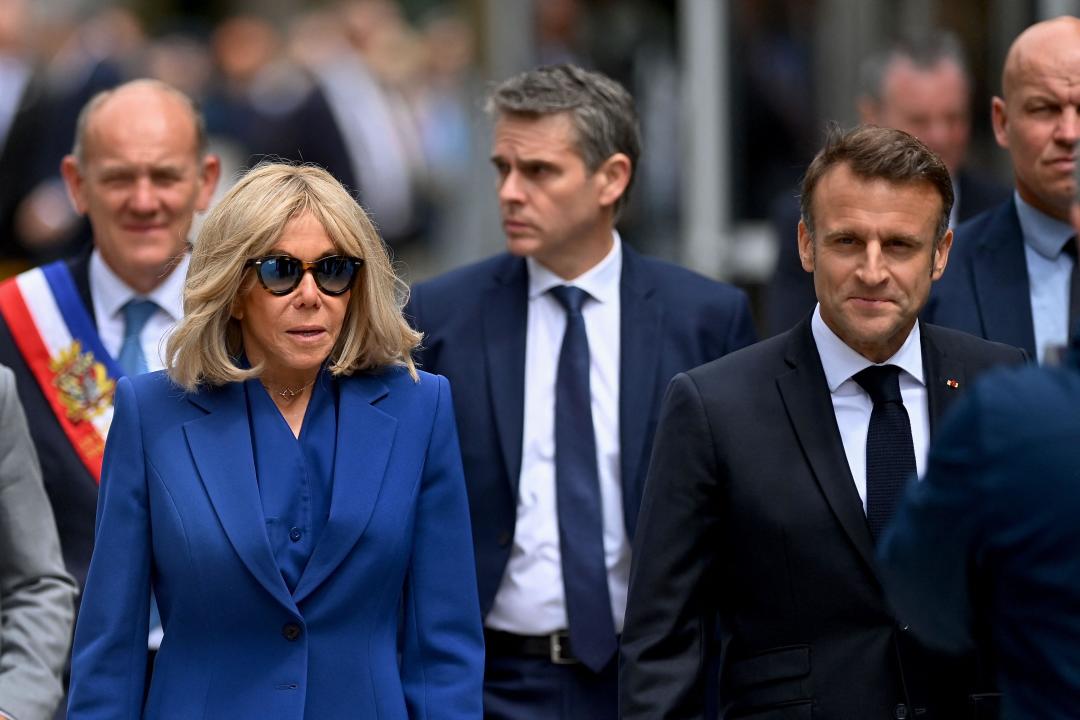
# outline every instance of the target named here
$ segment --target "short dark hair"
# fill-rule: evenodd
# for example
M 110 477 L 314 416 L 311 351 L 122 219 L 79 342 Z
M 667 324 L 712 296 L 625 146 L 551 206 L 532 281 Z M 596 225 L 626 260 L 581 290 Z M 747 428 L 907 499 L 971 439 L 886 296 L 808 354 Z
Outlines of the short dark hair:
M 897 38 L 888 47 L 865 58 L 859 67 L 859 81 L 861 93 L 879 102 L 883 99 L 885 78 L 893 64 L 898 60 L 907 60 L 920 70 L 931 70 L 944 61 L 953 63 L 959 68 L 970 90 L 971 79 L 962 45 L 956 35 L 948 31 L 933 30 Z
M 576 145 L 588 170 L 594 173 L 612 154 L 623 153 L 631 160 L 630 180 L 625 191 L 615 204 L 615 214 L 619 214 L 628 200 L 641 152 L 641 139 L 637 113 L 630 93 L 618 82 L 598 72 L 587 71 L 574 65 L 562 64 L 541 67 L 518 74 L 495 86 L 489 95 L 486 108 L 492 116 L 514 115 L 535 117 L 566 112 L 570 114 L 577 134 Z
M 863 124 L 845 132 L 835 125 L 830 127 L 824 147 L 815 156 L 803 177 L 800 204 L 802 220 L 812 235 L 814 230 L 812 212 L 813 195 L 818 182 L 834 166 L 844 164 L 857 176 L 864 179 L 879 179 L 896 184 L 910 184 L 925 183 L 933 187 L 942 199 L 942 209 L 935 238 L 935 245 L 946 233 L 954 200 L 952 181 L 947 168 L 939 157 L 914 136 L 900 130 Z

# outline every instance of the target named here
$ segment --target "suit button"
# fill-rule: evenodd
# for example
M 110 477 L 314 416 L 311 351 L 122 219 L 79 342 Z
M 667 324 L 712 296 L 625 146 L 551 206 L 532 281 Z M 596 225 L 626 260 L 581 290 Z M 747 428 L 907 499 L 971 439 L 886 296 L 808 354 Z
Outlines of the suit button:
M 296 527 L 290 528 L 289 536 L 290 540 L 295 543 L 300 541 L 302 537 L 302 533 L 300 529 Z
M 282 629 L 282 634 L 285 639 L 289 641 L 294 641 L 298 639 L 301 633 L 301 629 L 299 625 L 295 623 L 286 623 Z
M 895 720 L 906 720 L 908 717 L 908 709 L 906 705 L 900 702 L 894 709 L 893 716 Z
M 504 531 L 499 534 L 497 538 L 497 542 L 500 547 L 506 547 L 511 543 L 512 539 L 512 533 L 508 531 Z

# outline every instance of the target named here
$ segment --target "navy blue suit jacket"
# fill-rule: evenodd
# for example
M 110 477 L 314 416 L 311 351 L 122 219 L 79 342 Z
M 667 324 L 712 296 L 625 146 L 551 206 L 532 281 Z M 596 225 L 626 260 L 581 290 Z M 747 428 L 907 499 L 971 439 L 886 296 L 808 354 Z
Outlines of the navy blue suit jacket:
M 290 592 L 275 561 L 267 535 L 254 464 L 247 408 L 239 382 L 186 394 L 159 372 L 118 381 L 114 419 L 105 452 L 94 553 L 75 634 L 68 718 L 258 718 L 334 720 L 348 718 L 479 720 L 482 712 L 483 645 L 471 554 L 466 498 L 448 383 L 425 373 L 416 384 L 401 367 L 341 379 L 331 505 L 326 525 L 294 590 Z M 164 630 L 148 693 L 144 691 L 150 586 L 157 597 Z
M 523 431 L 528 273 L 524 259 L 503 254 L 414 286 L 406 315 L 425 336 L 419 359 L 424 369 L 449 377 L 453 390 L 471 511 L 481 605 L 484 614 L 490 609 L 510 555 L 515 526 Z M 752 343 L 755 339 L 747 299 L 739 289 L 707 279 L 685 269 L 637 254 L 624 243 L 621 282 L 619 425 L 624 512 L 628 535 L 633 536 L 663 391 L 673 375 Z
M 953 651 L 970 648 L 974 627 L 990 624 L 1005 719 L 1045 720 L 1076 717 L 1080 702 L 1080 410 L 1080 368 L 1025 368 L 988 373 L 949 414 L 932 448 L 926 478 L 912 486 L 882 544 L 882 576 L 892 603 L 926 643 Z
M 924 321 L 960 330 L 990 340 L 1022 348 L 1034 359 L 1036 353 L 1028 274 L 1023 239 L 1014 199 L 1010 199 L 962 224 L 956 229 L 948 265 L 941 279 L 933 285 L 930 298 L 921 316 Z

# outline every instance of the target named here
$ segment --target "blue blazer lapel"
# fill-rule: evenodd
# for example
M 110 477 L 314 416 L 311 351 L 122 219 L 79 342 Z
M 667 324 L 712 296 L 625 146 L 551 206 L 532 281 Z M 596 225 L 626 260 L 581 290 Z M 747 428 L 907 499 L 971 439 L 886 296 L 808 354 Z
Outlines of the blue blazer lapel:
M 295 605 L 274 558 L 265 529 L 265 521 L 257 482 L 245 399 L 242 384 L 231 383 L 222 387 L 209 389 L 191 396 L 191 402 L 208 412 L 207 416 L 184 423 L 184 432 L 199 475 L 227 537 L 245 566 L 266 589 L 285 606 L 295 610 Z
M 972 259 L 973 282 L 984 331 L 983 336 L 997 341 L 1026 349 L 1030 356 L 1035 357 L 1035 343 L 1029 284 L 1022 232 L 1013 199 L 997 211 L 997 216 L 987 225 L 989 232 L 980 241 L 979 250 Z
M 397 426 L 397 419 L 374 406 L 375 402 L 387 395 L 389 389 L 377 376 L 357 376 L 340 381 L 337 433 L 330 512 L 326 525 L 292 596 L 298 604 L 319 586 L 343 561 L 367 527 L 385 477 Z
M 650 418 L 655 416 L 656 385 L 661 351 L 660 335 L 663 313 L 662 303 L 654 295 L 655 289 L 648 276 L 643 273 L 640 260 L 636 253 L 624 244 L 620 292 L 620 339 L 619 418 L 624 515 L 628 532 L 632 538 L 635 529 L 637 510 L 643 488 L 637 486 L 639 478 L 643 478 L 642 465 L 647 463 L 652 448 L 646 446 L 645 440 Z
M 809 317 L 789 331 L 785 359 L 792 370 L 777 377 L 777 385 L 800 445 L 815 479 L 839 523 L 870 570 L 876 574 L 874 544 L 862 505 L 847 461 L 820 358 L 813 340 Z
M 482 342 L 495 425 L 493 429 L 499 443 L 510 483 L 515 497 L 520 473 L 523 429 L 526 339 L 527 329 L 528 276 L 525 260 L 511 257 L 496 277 L 495 285 L 489 290 L 483 316 L 483 331 Z

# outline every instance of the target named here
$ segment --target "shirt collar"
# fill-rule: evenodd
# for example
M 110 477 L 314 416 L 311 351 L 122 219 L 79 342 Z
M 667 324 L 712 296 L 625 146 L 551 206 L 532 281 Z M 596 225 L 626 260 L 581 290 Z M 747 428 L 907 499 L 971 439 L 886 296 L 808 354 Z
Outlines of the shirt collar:
M 602 303 L 617 300 L 621 275 L 621 239 L 617 231 L 613 230 L 613 245 L 608 254 L 597 264 L 581 275 L 568 282 L 531 257 L 526 258 L 529 280 L 528 296 L 530 300 L 540 296 L 557 286 L 570 285 L 583 289 L 595 300 Z
M 875 364 L 851 348 L 828 327 L 821 317 L 819 304 L 815 309 L 811 323 L 811 328 L 825 374 L 829 389 L 832 394 L 845 382 L 862 370 Z M 894 364 L 921 384 L 925 386 L 921 347 L 921 326 L 916 322 L 905 341 L 897 352 L 882 364 Z
M 116 317 L 130 300 L 136 297 L 144 297 L 153 301 L 177 323 L 182 317 L 183 313 L 183 289 L 186 278 L 190 255 L 185 253 L 171 271 L 158 286 L 145 296 L 140 296 L 121 279 L 105 262 L 98 251 L 94 249 L 90 256 L 89 273 L 92 298 L 97 308 L 104 312 L 107 317 Z
M 1059 257 L 1066 242 L 1077 234 L 1072 226 L 1048 215 L 1030 205 L 1021 198 L 1018 192 L 1014 190 L 1014 197 L 1019 221 L 1024 241 L 1028 245 L 1039 254 L 1050 260 L 1055 260 Z

